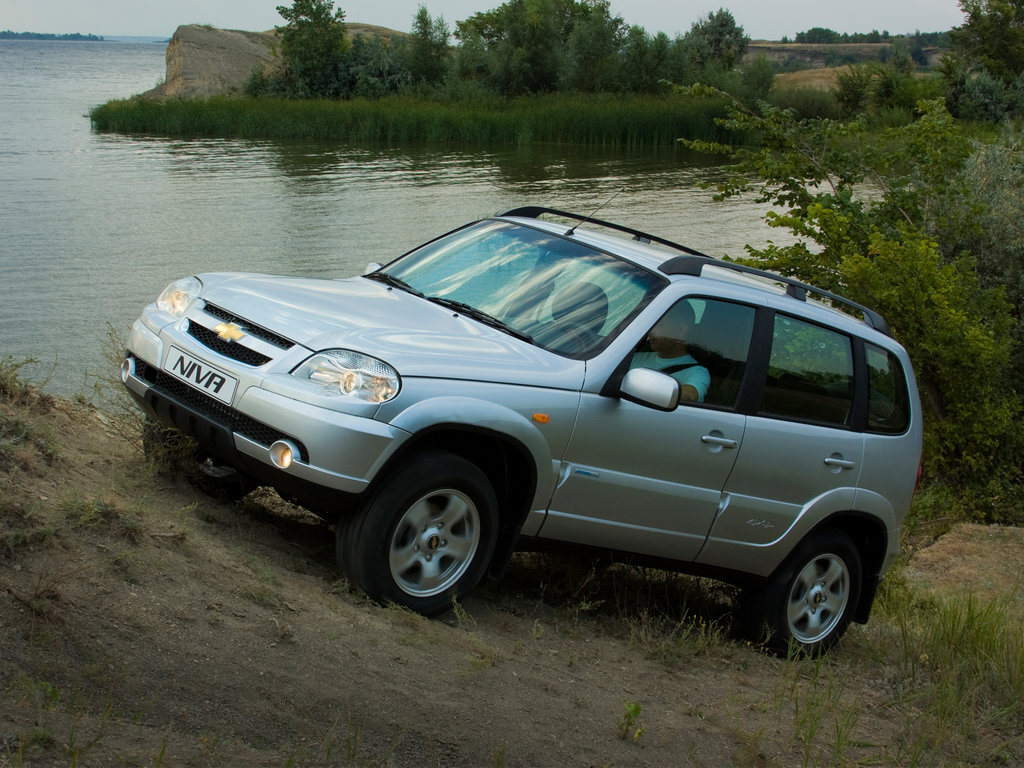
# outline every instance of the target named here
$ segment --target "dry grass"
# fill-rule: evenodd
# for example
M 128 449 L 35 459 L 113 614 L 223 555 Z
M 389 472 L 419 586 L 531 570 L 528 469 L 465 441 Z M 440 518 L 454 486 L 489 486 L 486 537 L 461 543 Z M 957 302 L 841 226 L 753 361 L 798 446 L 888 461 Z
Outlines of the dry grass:
M 836 86 L 838 75 L 848 72 L 852 68 L 848 65 L 837 67 L 823 67 L 779 74 L 775 79 L 775 87 L 780 89 L 787 88 L 810 88 L 828 91 Z

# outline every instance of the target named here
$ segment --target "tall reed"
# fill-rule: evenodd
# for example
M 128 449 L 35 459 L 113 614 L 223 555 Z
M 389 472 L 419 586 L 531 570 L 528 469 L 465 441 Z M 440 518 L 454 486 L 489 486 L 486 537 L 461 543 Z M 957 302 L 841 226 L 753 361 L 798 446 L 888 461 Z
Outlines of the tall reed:
M 714 120 L 724 113 L 720 104 L 676 96 L 608 95 L 587 96 L 547 95 L 508 100 L 489 98 L 444 103 L 413 96 L 396 96 L 378 100 L 291 100 L 218 97 L 207 99 L 157 101 L 140 99 L 115 100 L 92 109 L 90 116 L 95 130 L 135 134 L 153 134 L 180 137 L 212 137 L 258 139 L 277 138 L 396 143 L 429 142 L 484 144 L 566 143 L 580 145 L 667 145 L 682 137 L 712 140 L 723 138 Z

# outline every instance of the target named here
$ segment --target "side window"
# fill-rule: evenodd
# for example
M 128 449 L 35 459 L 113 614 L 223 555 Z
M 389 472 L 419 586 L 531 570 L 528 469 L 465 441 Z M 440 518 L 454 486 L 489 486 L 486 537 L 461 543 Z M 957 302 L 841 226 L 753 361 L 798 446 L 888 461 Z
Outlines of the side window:
M 630 366 L 649 368 L 667 373 L 680 381 L 682 400 L 694 400 L 713 405 L 732 407 L 736 402 L 747 361 L 756 309 L 748 306 L 720 300 L 693 297 L 679 301 L 656 323 L 634 354 Z
M 852 342 L 850 338 L 837 332 L 777 313 L 775 319 L 768 375 L 759 412 L 764 415 L 835 425 L 847 425 L 851 413 L 854 389 Z
M 904 371 L 898 359 L 892 353 L 867 343 L 865 348 L 868 371 L 868 385 L 869 394 L 867 414 L 867 431 L 889 434 L 898 434 L 904 432 L 909 425 L 909 396 Z

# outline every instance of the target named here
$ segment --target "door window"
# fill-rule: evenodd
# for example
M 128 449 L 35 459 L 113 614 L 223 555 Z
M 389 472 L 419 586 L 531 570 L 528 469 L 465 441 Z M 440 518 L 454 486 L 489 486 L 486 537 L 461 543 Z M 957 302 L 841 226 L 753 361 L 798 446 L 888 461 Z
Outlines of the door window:
M 867 431 L 888 434 L 899 434 L 905 431 L 909 425 L 909 396 L 903 369 L 895 355 L 871 344 L 866 344 L 865 348 L 868 372 L 869 396 L 867 414 Z
M 676 303 L 654 326 L 634 354 L 630 367 L 642 367 L 662 371 L 680 381 L 682 399 L 729 407 L 735 404 L 746 367 L 755 315 L 753 307 L 726 301 L 691 296 Z
M 831 425 L 848 425 L 852 409 L 854 389 L 852 342 L 849 337 L 831 330 L 778 313 L 775 317 L 768 375 L 759 412 L 764 415 Z

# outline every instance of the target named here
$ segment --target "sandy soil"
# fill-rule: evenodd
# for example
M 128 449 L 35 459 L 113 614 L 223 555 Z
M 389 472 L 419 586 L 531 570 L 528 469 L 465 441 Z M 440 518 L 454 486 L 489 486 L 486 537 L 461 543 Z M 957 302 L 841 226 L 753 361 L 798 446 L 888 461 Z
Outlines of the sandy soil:
M 898 747 L 914 714 L 899 708 L 877 651 L 884 626 L 855 627 L 821 666 L 797 667 L 729 637 L 729 592 L 706 582 L 530 555 L 517 555 L 508 577 L 434 621 L 371 603 L 338 579 L 333 569 L 332 534 L 325 523 L 261 490 L 233 507 L 216 502 L 177 477 L 159 473 L 143 458 L 131 433 L 87 406 L 34 395 L 20 403 L 0 401 L 0 765 L 252 766 L 755 766 L 899 764 Z M 1020 593 L 1024 543 L 1020 530 L 961 526 L 913 559 L 905 577 L 929 590 L 963 589 L 972 582 L 994 594 Z M 810 695 L 856 703 L 855 735 L 840 741 L 838 722 L 810 730 L 803 724 Z

